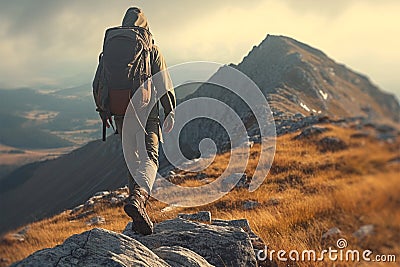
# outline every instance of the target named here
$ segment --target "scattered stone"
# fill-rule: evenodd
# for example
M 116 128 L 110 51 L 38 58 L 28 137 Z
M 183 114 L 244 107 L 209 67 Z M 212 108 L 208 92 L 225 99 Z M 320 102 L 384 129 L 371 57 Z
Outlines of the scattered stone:
M 276 206 L 280 204 L 280 199 L 275 198 L 271 198 L 267 201 L 267 205 L 272 206 Z
M 10 261 L 9 259 L 5 258 L 0 258 L 0 263 L 8 264 Z
M 167 206 L 162 209 L 161 210 L 162 213 L 171 211 L 176 207 L 173 205 L 169 205 L 171 206 Z
M 202 179 L 201 182 L 205 184 L 208 184 L 216 180 L 212 178 L 204 178 L 206 179 Z
M 377 139 L 380 140 L 385 141 L 390 143 L 394 142 L 396 138 L 396 134 L 394 133 L 381 133 L 377 135 Z
M 207 178 L 207 174 L 203 173 L 199 173 L 196 175 L 196 179 L 201 180 Z
M 245 210 L 249 210 L 254 209 L 260 206 L 261 205 L 258 201 L 248 200 L 244 202 L 243 205 L 243 209 Z
M 84 207 L 83 203 L 82 205 L 80 205 L 72 209 L 70 213 L 72 215 L 80 211 L 84 208 Z
M 336 227 L 329 229 L 327 232 L 322 235 L 322 239 L 330 238 L 334 236 L 340 235 L 342 233 L 340 229 Z
M 384 133 L 395 132 L 396 130 L 395 128 L 389 125 L 383 124 L 377 124 L 379 125 L 375 125 L 376 130 L 382 133 Z
M 119 194 L 115 197 L 118 198 L 120 200 L 126 200 L 124 199 L 128 198 L 129 194 L 127 193 L 125 194 Z
M 110 202 L 112 205 L 116 205 L 122 202 L 117 198 L 115 197 L 111 197 Z
M 323 137 L 318 143 L 319 148 L 320 146 L 320 151 L 323 152 L 328 152 L 326 151 L 334 152 L 346 149 L 348 147 L 346 143 L 342 140 L 336 137 Z
M 94 216 L 96 217 L 92 217 L 87 223 L 87 225 L 92 226 L 90 225 L 95 225 L 104 224 L 105 222 L 105 218 L 100 216 Z
M 256 143 L 260 143 L 261 141 L 261 135 L 259 134 L 255 134 L 249 137 L 249 141 L 253 142 L 253 144 Z
M 243 147 L 247 147 L 252 148 L 253 147 L 255 142 L 253 141 L 249 141 L 251 140 L 243 142 L 241 146 Z
M 365 138 L 369 137 L 369 133 L 367 132 L 357 132 L 359 133 L 355 133 L 350 136 L 352 138 L 356 139 Z
M 357 231 L 353 233 L 353 237 L 354 236 L 359 239 L 363 239 L 373 234 L 374 230 L 374 225 L 370 224 L 371 225 L 365 225 L 360 227 Z
M 175 246 L 169 247 L 163 246 L 158 248 L 154 249 L 154 253 L 164 260 L 173 267 L 211 267 L 214 265 L 209 264 L 203 257 L 193 251 L 180 246 Z
M 312 126 L 305 128 L 302 132 L 293 139 L 298 140 L 299 140 L 313 137 L 321 134 L 328 131 L 330 129 L 323 127 L 315 126 Z
M 251 181 L 251 177 L 249 177 L 245 174 L 239 173 L 234 173 L 224 179 L 221 183 L 221 189 L 223 192 L 227 192 L 234 189 L 241 189 L 243 188 L 248 189 L 250 185 Z M 238 178 L 239 176 L 240 178 L 235 185 L 234 182 L 234 181 L 238 180 Z M 233 189 L 230 188 L 234 187 L 233 188 Z
M 11 239 L 21 242 L 24 242 L 25 240 L 25 235 L 19 234 L 20 233 L 15 233 L 10 235 Z
M 178 214 L 178 218 L 185 219 L 185 220 L 201 222 L 206 223 L 211 223 L 211 215 L 210 211 L 200 211 L 194 214 Z
M 80 214 L 74 216 L 69 219 L 71 220 L 78 220 L 86 217 L 92 214 L 94 214 L 94 211 L 92 210 L 88 210 L 84 212 L 83 212 Z
M 108 195 L 111 193 L 108 191 L 101 191 L 96 193 L 95 192 L 94 197 L 103 197 Z
M 399 164 L 400 162 L 400 157 L 396 157 L 391 159 L 388 161 L 388 163 L 393 164 Z
M 89 200 L 85 202 L 84 207 L 85 208 L 90 208 L 94 206 L 95 202 L 94 200 L 90 199 Z
M 207 261 L 211 264 L 217 266 L 235 266 L 239 267 L 243 266 L 257 266 L 256 256 L 249 235 L 240 228 L 232 226 L 219 226 L 199 223 L 176 218 L 176 219 L 164 221 L 155 225 L 154 232 L 152 235 L 144 236 L 134 233 L 131 229 L 131 223 L 128 224 L 123 233 L 124 234 L 132 237 L 151 249 L 155 249 L 164 246 L 170 247 L 177 246 L 183 247 L 192 251 L 203 257 Z
M 180 174 L 173 174 L 175 175 L 171 175 L 166 179 L 172 183 L 176 184 L 180 184 L 180 183 L 184 182 L 184 181 L 186 177 L 184 175 Z
M 24 235 L 25 236 L 29 230 L 30 228 L 29 224 L 28 226 L 26 226 L 22 229 L 20 231 L 19 230 L 17 234 Z

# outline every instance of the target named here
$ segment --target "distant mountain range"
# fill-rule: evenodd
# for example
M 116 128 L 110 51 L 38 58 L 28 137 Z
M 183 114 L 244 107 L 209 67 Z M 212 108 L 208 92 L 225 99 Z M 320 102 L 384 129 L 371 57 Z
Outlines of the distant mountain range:
M 88 122 L 97 118 L 92 97 L 87 93 L 90 93 L 90 87 L 85 86 L 80 88 L 74 88 L 57 91 L 50 93 L 43 93 L 30 89 L 0 90 L 0 98 L 3 100 L 0 106 L 0 115 L 2 119 L 3 126 L 0 130 L 0 143 L 6 145 L 22 149 L 39 149 L 63 147 L 79 143 L 74 141 L 74 131 L 80 131 L 82 136 L 84 131 L 99 130 L 98 126 Z M 70 136 L 64 136 L 66 135 L 57 133 L 66 131 L 72 132 Z M 87 140 L 93 139 L 95 132 L 91 134 L 87 134 Z M 81 94 L 86 91 L 86 95 Z
M 268 99 L 275 118 L 309 117 L 313 115 L 336 117 L 336 118 L 363 117 L 367 120 L 389 121 L 391 123 L 398 123 L 400 114 L 399 104 L 395 97 L 382 91 L 370 82 L 368 78 L 336 63 L 322 52 L 288 37 L 278 36 L 269 36 L 259 45 L 254 47 L 239 65 L 230 65 L 248 75 L 259 87 Z M 93 141 L 81 148 L 57 159 L 23 166 L 0 181 L 0 208 L 2 212 L 0 223 L 0 232 L 28 222 L 58 213 L 65 209 L 71 208 L 93 195 L 97 191 L 115 189 L 125 183 L 126 170 L 117 136 L 112 136 L 107 142 Z M 30 103 L 34 102 L 37 93 L 25 89 L 18 92 L 0 92 L 2 100 L 4 94 L 15 94 L 13 100 L 0 110 L 9 114 L 16 102 L 20 100 L 16 114 L 34 110 L 49 110 L 59 112 L 54 118 L 36 128 L 55 130 L 82 129 L 83 122 L 75 119 L 89 120 L 96 117 L 91 96 L 81 96 L 77 98 L 65 97 L 67 91 L 61 91 L 56 94 L 41 95 L 41 104 L 34 108 Z M 248 114 L 249 110 L 243 107 L 239 100 L 222 88 L 205 84 L 196 89 L 189 86 L 187 91 L 182 93 L 184 100 L 204 96 L 215 98 L 230 104 L 245 122 L 247 128 L 254 129 L 255 123 Z M 183 129 L 181 143 L 192 149 L 185 149 L 194 155 L 198 148 L 199 141 L 205 137 L 215 138 L 217 143 L 226 141 L 220 127 L 209 121 L 194 120 L 190 126 Z M 42 99 L 49 99 L 42 104 Z M 89 114 L 83 118 L 82 114 Z

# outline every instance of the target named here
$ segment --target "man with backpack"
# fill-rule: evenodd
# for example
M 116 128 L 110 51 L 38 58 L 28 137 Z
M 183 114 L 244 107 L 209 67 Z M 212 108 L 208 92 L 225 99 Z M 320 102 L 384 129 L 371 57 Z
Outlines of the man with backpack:
M 176 101 L 172 83 L 167 68 L 165 60 L 158 47 L 154 45 L 146 18 L 139 8 L 133 7 L 128 9 L 123 19 L 122 26 L 108 29 L 105 35 L 102 54 L 99 59 L 99 63 L 93 83 L 93 92 L 97 108 L 103 123 L 103 141 L 105 141 L 105 129 L 112 126 L 112 115 L 116 125 L 116 132 L 122 135 L 123 118 L 135 120 L 135 129 L 137 133 L 133 135 L 132 146 L 134 158 L 133 164 L 134 170 L 133 176 L 129 172 L 128 177 L 129 195 L 128 202 L 124 207 L 125 212 L 133 219 L 132 230 L 141 234 L 147 235 L 153 233 L 153 225 L 146 211 L 146 204 L 155 180 L 158 167 L 158 154 L 159 142 L 162 138 L 159 115 L 159 101 L 163 107 L 165 116 L 163 130 L 168 133 L 172 130 L 174 123 L 174 110 L 176 106 Z M 126 109 L 131 102 L 135 118 L 124 118 Z M 141 150 L 141 143 L 145 144 Z

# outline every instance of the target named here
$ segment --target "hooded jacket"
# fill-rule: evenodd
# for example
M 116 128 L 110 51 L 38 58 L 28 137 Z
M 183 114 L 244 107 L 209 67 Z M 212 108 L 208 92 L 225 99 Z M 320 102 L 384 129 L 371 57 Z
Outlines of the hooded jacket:
M 157 95 L 154 96 L 157 101 L 159 99 L 164 109 L 165 117 L 169 115 L 169 114 L 174 115 L 172 111 L 176 108 L 176 99 L 171 79 L 167 69 L 167 64 L 159 48 L 153 44 L 150 56 L 151 69 L 151 73 L 153 77 L 153 83 L 156 89 Z M 149 30 L 148 22 L 143 12 L 138 7 L 132 7 L 127 10 L 122 22 L 122 27 L 140 27 Z M 96 95 L 102 81 L 102 59 L 101 56 L 93 83 L 93 89 L 94 95 Z M 159 120 L 159 106 L 158 101 L 151 111 L 148 118 L 150 120 Z M 97 111 L 102 112 L 104 111 L 104 107 L 107 107 L 107 103 L 101 101 L 95 97 L 95 101 L 97 106 Z

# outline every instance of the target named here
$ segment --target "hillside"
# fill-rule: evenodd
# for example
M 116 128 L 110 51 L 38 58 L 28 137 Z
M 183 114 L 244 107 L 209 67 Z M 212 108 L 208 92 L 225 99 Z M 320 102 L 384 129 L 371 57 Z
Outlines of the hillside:
M 278 137 L 275 160 L 268 176 L 260 188 L 253 193 L 249 193 L 246 188 L 238 188 L 214 203 L 196 208 L 180 208 L 166 205 L 151 198 L 149 209 L 152 219 L 157 222 L 173 218 L 179 213 L 190 213 L 202 210 L 210 210 L 213 217 L 227 220 L 245 218 L 249 220 L 251 227 L 271 249 L 288 251 L 292 249 L 315 249 L 319 251 L 330 246 L 334 246 L 339 237 L 347 239 L 349 249 L 371 249 L 374 255 L 382 254 L 399 256 L 400 224 L 400 206 L 398 175 L 400 171 L 400 137 L 398 133 L 390 138 L 382 140 L 384 128 L 373 124 L 364 124 L 359 121 L 326 122 L 322 120 L 314 126 Z M 4 266 L 25 257 L 36 250 L 62 243 L 68 236 L 100 226 L 121 233 L 129 219 L 122 210 L 123 201 L 112 200 L 111 196 L 126 195 L 126 189 L 122 189 L 109 195 L 100 194 L 76 209 L 63 212 L 53 217 L 14 230 L 5 235 L 0 243 L 0 264 Z M 209 182 L 223 172 L 229 160 L 230 153 L 225 153 L 217 156 L 213 164 L 201 173 L 179 172 L 169 178 L 183 186 L 194 186 Z M 247 176 L 251 177 L 258 160 L 259 145 L 255 144 L 252 149 L 246 172 Z M 86 222 L 99 215 L 105 219 L 104 223 L 90 226 Z M 328 145 L 324 142 L 327 138 L 339 140 Z M 372 227 L 373 231 L 365 232 L 359 230 Z M 310 266 L 310 261 L 299 266 Z
M 338 63 L 319 50 L 288 37 L 268 35 L 266 39 L 250 51 L 238 65 L 229 65 L 247 75 L 259 88 L 267 99 L 275 119 L 287 120 L 294 117 L 311 116 L 325 116 L 341 118 L 362 117 L 372 121 L 378 121 L 387 123 L 400 122 L 400 108 L 399 103 L 394 96 L 383 91 L 372 83 L 366 76 L 357 73 L 343 65 Z M 250 137 L 258 132 L 253 130 L 258 127 L 250 110 L 238 96 L 224 88 L 206 83 L 184 100 L 206 97 L 219 100 L 229 105 L 243 120 L 249 132 Z M 194 151 L 198 151 L 197 145 L 204 138 L 210 138 L 216 141 L 219 146 L 229 141 L 227 136 L 219 125 L 208 119 L 198 119 L 191 122 L 182 130 L 180 141 L 181 147 L 189 147 Z M 227 80 L 235 78 L 228 68 L 222 67 L 209 79 L 212 81 Z
M 51 93 L 46 93 L 27 88 L 8 90 L 0 90 L 0 97 L 2 101 L 0 108 L 0 113 L 4 126 L 0 130 L 0 143 L 6 145 L 22 149 L 43 149 L 63 147 L 81 144 L 93 139 L 95 136 L 99 136 L 100 128 L 92 97 L 90 94 L 90 87 L 84 86 L 81 87 L 62 90 Z
M 319 50 L 289 37 L 269 35 L 262 43 L 254 47 L 241 63 L 234 67 L 249 76 L 269 98 L 270 105 L 284 112 L 300 112 L 306 115 L 320 113 L 331 116 L 350 117 L 361 116 L 373 119 L 390 119 L 400 123 L 400 106 L 394 95 L 384 92 L 370 81 L 367 76 L 357 73 L 342 64 L 337 63 Z
M 361 126 L 379 121 L 380 125 L 375 126 L 384 130 L 379 136 L 383 141 L 396 136 L 396 131 L 391 125 L 395 125 L 400 113 L 399 104 L 394 97 L 384 92 L 369 82 L 367 78 L 335 62 L 320 51 L 287 37 L 279 36 L 269 36 L 258 46 L 254 47 L 241 63 L 234 67 L 242 71 L 254 80 L 269 100 L 278 135 L 293 132 L 313 124 L 328 116 L 327 122 L 338 123 L 342 120 L 352 121 L 358 118 Z M 0 208 L 4 211 L 0 223 L 0 233 L 36 219 L 40 219 L 60 212 L 82 202 L 97 191 L 115 189 L 125 183 L 125 169 L 120 147 L 116 137 L 111 137 L 106 144 L 94 141 L 75 151 L 58 159 L 26 165 L 9 174 L 0 181 Z M 10 102 L 19 101 L 21 112 L 33 110 L 28 98 L 42 99 L 35 102 L 42 103 L 43 98 L 48 99 L 39 109 L 51 110 L 57 106 L 60 112 L 54 119 L 45 124 L 65 134 L 64 121 L 76 126 L 75 130 L 79 131 L 82 121 L 73 120 L 83 108 L 93 110 L 93 102 L 89 106 L 87 96 L 78 101 L 83 87 L 64 90 L 41 96 L 30 90 L 21 90 L 22 98 L 18 98 L 15 92 L 0 92 L 11 95 Z M 213 139 L 216 143 L 220 152 L 226 150 L 227 137 L 221 126 L 209 120 L 198 119 L 191 122 L 183 128 L 179 140 L 184 153 L 189 159 L 198 156 L 198 144 L 205 137 Z M 257 140 L 258 126 L 248 109 L 239 99 L 225 90 L 208 84 L 196 85 L 181 88 L 181 95 L 186 96 L 182 101 L 204 96 L 221 100 L 234 109 L 246 125 L 250 139 Z M 168 166 L 161 152 L 160 167 Z M 22 205 L 27 194 L 31 195 L 29 205 Z M 67 111 L 74 107 L 73 113 Z M 78 97 L 69 97 L 78 93 Z M 215 75 L 223 71 L 223 67 Z M 86 122 L 87 118 L 81 118 Z
M 37 162 L 26 165 L 14 171 L 0 181 L 0 207 L 2 214 L 0 221 L 0 232 L 18 225 L 58 213 L 64 209 L 70 208 L 84 201 L 88 195 L 91 195 L 98 191 L 117 188 L 125 184 L 126 170 L 123 159 L 121 146 L 117 136 L 111 136 L 106 144 L 101 141 L 94 141 L 85 146 L 59 158 L 42 162 Z M 26 200 L 29 195 L 29 201 Z

